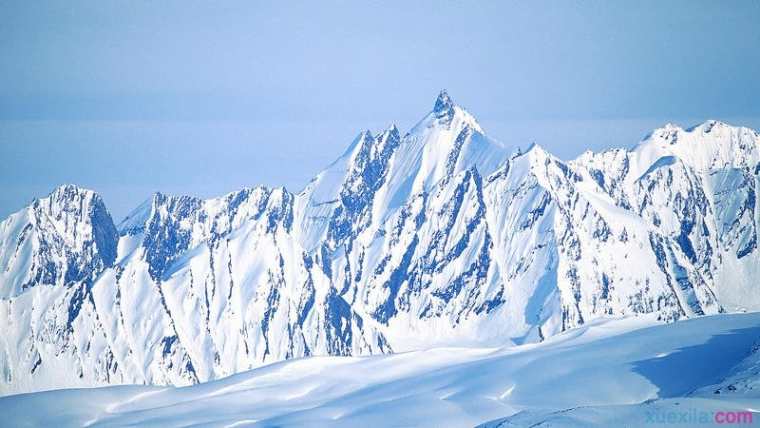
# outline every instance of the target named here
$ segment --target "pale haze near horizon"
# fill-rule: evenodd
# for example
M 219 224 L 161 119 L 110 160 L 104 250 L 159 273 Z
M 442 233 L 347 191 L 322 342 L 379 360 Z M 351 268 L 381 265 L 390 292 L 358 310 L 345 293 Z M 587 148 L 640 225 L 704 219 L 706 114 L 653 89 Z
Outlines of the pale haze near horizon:
M 711 118 L 760 129 L 760 2 L 580 2 L 382 3 L 326 3 L 280 5 L 233 2 L 222 5 L 176 2 L 49 2 L 42 6 L 13 1 L 0 4 L 0 103 L 0 219 L 64 183 L 74 183 L 101 192 L 117 222 L 154 191 L 207 197 L 261 184 L 298 191 L 321 169 L 337 157 L 361 129 L 379 130 L 395 122 L 404 132 L 429 111 L 439 90 L 445 87 L 454 100 L 474 114 L 489 135 L 514 147 L 526 147 L 534 141 L 565 160 L 588 150 L 632 146 L 652 129 L 671 121 L 687 127 Z

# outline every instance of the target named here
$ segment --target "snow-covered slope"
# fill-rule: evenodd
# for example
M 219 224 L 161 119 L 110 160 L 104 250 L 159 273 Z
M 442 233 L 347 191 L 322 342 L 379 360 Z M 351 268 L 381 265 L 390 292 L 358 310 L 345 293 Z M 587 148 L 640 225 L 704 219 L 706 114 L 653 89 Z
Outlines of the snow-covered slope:
M 366 355 L 447 346 L 498 346 L 538 342 L 566 330 L 604 317 L 649 314 L 664 322 L 706 314 L 760 310 L 755 280 L 760 272 L 757 231 L 760 220 L 757 197 L 760 136 L 754 131 L 711 121 L 686 131 L 671 124 L 655 131 L 633 148 L 586 154 L 565 163 L 536 145 L 521 153 L 487 137 L 475 118 L 442 92 L 428 114 L 405 135 L 394 126 L 378 133 L 362 132 L 345 153 L 298 193 L 259 187 L 208 200 L 155 194 L 115 227 L 100 198 L 93 192 L 66 185 L 0 223 L 0 359 L 0 394 L 63 387 L 129 383 L 185 385 L 215 379 L 272 362 L 309 355 Z
M 312 354 L 348 354 L 386 351 L 383 336 L 372 332 L 332 288 L 329 280 L 291 237 L 293 196 L 282 189 L 247 189 L 211 200 L 155 194 L 122 224 L 117 257 L 111 268 L 104 267 L 83 282 L 64 283 L 42 281 L 18 296 L 1 301 L 0 321 L 4 332 L 2 341 L 3 391 L 11 392 L 77 385 L 128 383 L 188 384 L 224 376 L 268 362 Z M 16 222 L 13 216 L 8 223 L 14 228 Z M 68 191 L 61 187 L 53 195 Z
M 721 386 L 746 372 L 750 360 L 755 362 L 760 335 L 760 314 L 738 314 L 704 317 L 667 325 L 653 325 L 652 316 L 593 322 L 537 344 L 496 348 L 442 348 L 391 355 L 364 357 L 313 357 L 277 363 L 221 380 L 184 388 L 129 386 L 43 392 L 0 398 L 0 410 L 9 425 L 104 426 L 380 426 L 459 427 L 480 425 L 506 427 L 539 426 L 668 426 L 668 414 L 707 415 L 709 424 L 687 423 L 681 426 L 714 426 L 716 412 L 728 412 L 758 419 L 760 395 L 756 389 L 728 389 Z M 757 385 L 758 373 L 751 376 Z

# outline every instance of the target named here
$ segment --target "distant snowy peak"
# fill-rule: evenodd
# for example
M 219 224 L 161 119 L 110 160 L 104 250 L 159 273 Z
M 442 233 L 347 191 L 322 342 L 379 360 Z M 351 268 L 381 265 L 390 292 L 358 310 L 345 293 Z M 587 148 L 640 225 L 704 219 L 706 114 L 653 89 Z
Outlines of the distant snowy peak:
M 299 242 L 308 250 L 315 250 L 324 240 L 331 249 L 344 242 L 346 236 L 353 235 L 392 215 L 412 196 L 429 191 L 440 181 L 474 167 L 483 175 L 489 174 L 508 158 L 510 150 L 502 144 L 485 136 L 480 126 L 472 115 L 452 101 L 446 91 L 442 91 L 434 103 L 433 109 L 402 137 L 397 127 L 393 125 L 375 136 L 369 131 L 363 131 L 357 136 L 343 155 L 315 177 L 297 197 L 295 224 Z
M 455 105 L 448 94 L 444 88 L 439 94 L 436 100 L 434 107 L 433 112 L 438 115 L 449 115 L 454 114 L 453 109 Z
M 0 266 L 4 267 L 0 275 L 0 296 L 6 297 L 15 295 L 38 284 L 53 285 L 67 285 L 83 281 L 92 281 L 101 270 L 112 265 L 116 257 L 118 234 L 111 218 L 101 198 L 97 193 L 71 185 L 64 185 L 57 188 L 47 197 L 35 200 L 29 207 L 14 214 L 0 224 Z
M 641 160 L 642 167 L 656 162 L 658 158 L 665 156 L 676 156 L 691 167 L 704 172 L 727 168 L 755 168 L 760 160 L 760 135 L 754 130 L 743 127 L 735 127 L 719 121 L 709 120 L 697 126 L 685 129 L 672 124 L 668 124 L 654 131 L 632 150 Z
M 60 186 L 53 191 L 48 197 L 35 200 L 31 207 L 35 214 L 34 218 L 35 224 L 39 227 L 52 227 L 71 245 L 80 250 L 91 242 L 98 246 L 104 258 L 111 261 L 115 255 L 115 248 L 108 248 L 109 241 L 114 241 L 113 222 L 100 195 L 93 191 L 69 184 Z
M 631 149 L 612 149 L 597 153 L 587 151 L 574 160 L 567 162 L 569 166 L 580 171 L 585 171 L 606 192 L 619 197 L 624 190 L 638 184 L 644 176 L 672 166 L 682 166 L 699 175 L 705 174 L 710 175 L 723 170 L 734 169 L 753 175 L 760 171 L 760 135 L 752 129 L 732 126 L 719 121 L 709 120 L 699 125 L 686 129 L 670 123 L 653 131 Z
M 460 130 L 465 127 L 469 127 L 482 134 L 484 131 L 473 115 L 453 101 L 446 90 L 442 90 L 438 96 L 434 104 L 433 110 L 414 127 L 410 133 L 413 134 L 419 131 L 421 127 L 441 126 L 448 127 L 452 127 Z

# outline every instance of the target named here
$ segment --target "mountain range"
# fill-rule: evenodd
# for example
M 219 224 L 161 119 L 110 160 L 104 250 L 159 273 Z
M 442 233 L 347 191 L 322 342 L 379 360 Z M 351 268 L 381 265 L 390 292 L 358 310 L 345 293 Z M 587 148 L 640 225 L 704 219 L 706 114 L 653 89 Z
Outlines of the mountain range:
M 513 149 L 489 137 L 470 113 L 453 102 L 444 90 L 426 116 L 404 135 L 395 125 L 377 133 L 360 132 L 342 156 L 315 177 L 299 194 L 281 188 L 251 187 L 212 200 L 156 193 L 116 225 L 99 194 L 73 185 L 64 185 L 0 222 L 0 395 L 56 388 L 116 384 L 187 385 L 217 379 L 270 363 L 304 356 L 384 354 L 446 346 L 505 346 L 539 342 L 597 319 L 644 315 L 665 323 L 710 314 L 760 310 L 756 281 L 760 273 L 757 231 L 760 220 L 756 191 L 760 174 L 760 133 L 712 120 L 687 129 L 670 124 L 656 130 L 630 149 L 614 149 L 562 161 L 535 144 L 526 150 Z

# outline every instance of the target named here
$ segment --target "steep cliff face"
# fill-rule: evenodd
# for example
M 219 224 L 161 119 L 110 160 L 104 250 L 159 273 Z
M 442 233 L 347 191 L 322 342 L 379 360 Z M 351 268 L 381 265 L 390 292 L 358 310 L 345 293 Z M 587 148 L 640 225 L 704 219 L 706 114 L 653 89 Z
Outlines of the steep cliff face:
M 80 189 L 72 185 L 66 185 L 58 188 L 47 197 L 35 201 L 28 207 L 14 214 L 3 222 L 0 231 L 0 265 L 4 267 L 0 273 L 0 297 L 10 298 L 38 285 L 71 286 L 81 282 L 90 283 L 100 271 L 113 265 L 117 253 L 118 234 L 111 218 L 100 196 L 91 191 Z
M 437 345 L 497 345 L 537 341 L 597 318 L 653 313 L 664 322 L 706 314 L 760 308 L 754 280 L 760 272 L 757 196 L 760 136 L 754 131 L 711 121 L 687 130 L 671 125 L 658 129 L 633 148 L 585 154 L 570 162 L 561 161 L 537 146 L 515 152 L 486 136 L 476 120 L 443 92 L 431 112 L 404 136 L 394 125 L 376 135 L 363 131 L 344 154 L 297 194 L 260 187 L 209 200 L 155 194 L 116 228 L 98 194 L 66 185 L 0 223 L 0 323 L 5 334 L 0 341 L 0 392 L 7 393 L 67 386 L 125 383 L 187 384 L 214 379 L 274 361 L 309 355 L 355 355 L 394 352 Z

